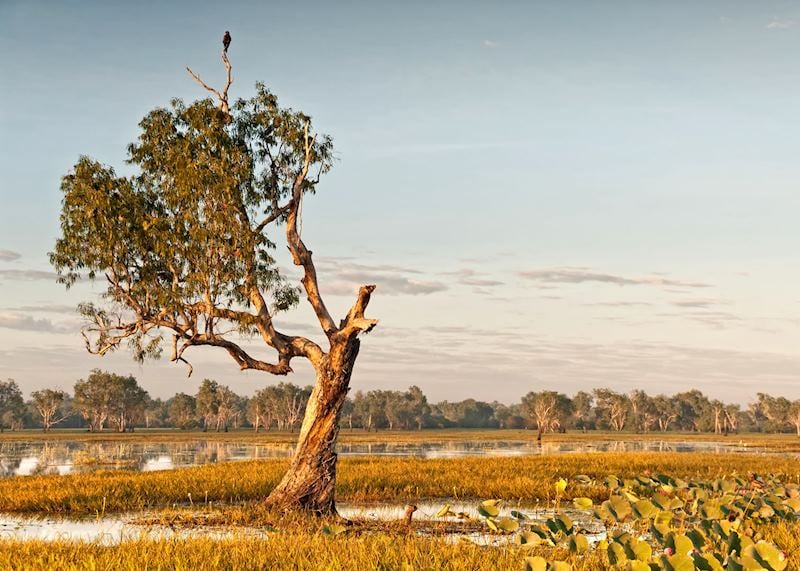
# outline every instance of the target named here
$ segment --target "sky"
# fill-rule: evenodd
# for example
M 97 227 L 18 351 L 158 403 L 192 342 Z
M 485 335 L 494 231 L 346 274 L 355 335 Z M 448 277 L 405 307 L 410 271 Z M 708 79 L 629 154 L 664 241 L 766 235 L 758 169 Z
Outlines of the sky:
M 75 306 L 100 294 L 99 284 L 80 284 L 68 292 L 57 283 L 47 256 L 59 234 L 60 180 L 83 154 L 124 170 L 127 144 L 137 137 L 139 120 L 154 107 L 207 95 L 185 72 L 187 64 L 216 86 L 224 79 L 219 53 L 223 31 L 231 30 L 232 97 L 247 97 L 261 80 L 287 105 L 313 115 L 317 129 L 334 137 L 337 163 L 304 205 L 303 236 L 317 261 L 322 293 L 334 313 L 343 317 L 361 283 L 378 284 L 368 314 L 382 321 L 363 343 L 352 382 L 354 390 L 422 388 L 432 401 L 469 398 L 513 402 L 531 390 L 553 389 L 568 393 L 599 387 L 670 394 L 695 387 L 725 401 L 745 403 L 760 391 L 800 399 L 800 278 L 798 225 L 800 168 L 800 2 L 756 1 L 301 2 L 0 1 L 0 267 L 0 378 L 15 378 L 25 393 L 51 385 L 68 389 L 94 367 L 135 375 L 153 397 L 193 391 L 208 376 L 245 395 L 280 379 L 256 372 L 240 372 L 228 356 L 211 347 L 193 350 L 194 376 L 165 360 L 138 365 L 124 352 L 101 358 L 85 353 Z M 277 318 L 284 331 L 320 337 L 312 312 L 303 306 Z M 313 370 L 296 360 L 292 383 L 311 383 Z

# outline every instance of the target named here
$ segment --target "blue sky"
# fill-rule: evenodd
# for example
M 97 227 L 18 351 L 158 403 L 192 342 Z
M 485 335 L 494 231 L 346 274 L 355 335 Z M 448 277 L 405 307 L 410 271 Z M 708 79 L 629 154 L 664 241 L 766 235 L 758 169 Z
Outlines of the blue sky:
M 188 64 L 213 84 L 223 79 L 217 52 L 225 29 L 232 33 L 233 96 L 247 96 L 262 79 L 286 104 L 312 114 L 319 129 L 334 136 L 339 162 L 304 209 L 304 236 L 320 261 L 322 288 L 335 310 L 344 312 L 359 281 L 375 281 L 379 287 L 371 310 L 382 326 L 367 338 L 353 382 L 355 388 L 403 388 L 417 383 L 435 399 L 479 398 L 512 401 L 531 389 L 554 388 L 568 392 L 599 386 L 667 393 L 696 386 L 714 396 L 744 402 L 760 389 L 800 399 L 798 251 L 800 112 L 800 2 L 673 2 L 233 2 L 225 6 L 209 2 L 4 2 L 0 2 L 0 74 L 0 377 L 13 377 L 27 391 L 55 383 L 67 388 L 94 366 L 135 374 L 154 396 L 192 390 L 204 376 L 214 377 L 245 394 L 275 380 L 262 374 L 239 373 L 225 356 L 199 350 L 194 354 L 195 377 L 187 380 L 182 369 L 164 362 L 138 366 L 122 353 L 103 360 L 84 354 L 72 307 L 100 291 L 85 284 L 67 294 L 52 279 L 46 256 L 58 234 L 59 180 L 82 153 L 122 168 L 126 145 L 136 137 L 139 118 L 174 97 L 193 99 L 206 95 L 183 71 Z M 314 317 L 305 308 L 281 318 L 287 327 L 310 332 Z M 311 371 L 300 366 L 294 382 L 309 382 Z

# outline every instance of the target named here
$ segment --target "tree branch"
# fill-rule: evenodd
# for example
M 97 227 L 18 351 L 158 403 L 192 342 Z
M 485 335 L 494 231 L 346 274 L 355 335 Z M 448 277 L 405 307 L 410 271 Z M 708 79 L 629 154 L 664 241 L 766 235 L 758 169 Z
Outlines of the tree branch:
M 329 339 L 337 332 L 336 326 L 320 295 L 315 267 L 312 260 L 312 252 L 307 249 L 298 232 L 298 217 L 301 204 L 304 183 L 312 160 L 312 150 L 316 136 L 309 138 L 308 129 L 308 123 L 306 123 L 305 132 L 305 157 L 303 166 L 295 179 L 293 187 L 293 195 L 288 213 L 286 233 L 288 246 L 293 258 L 294 264 L 303 267 L 304 275 L 301 282 L 306 292 L 308 300 L 315 312 L 322 328 Z
M 376 285 L 365 285 L 360 288 L 357 298 L 341 325 L 340 334 L 345 337 L 356 335 L 361 332 L 368 333 L 378 324 L 379 320 L 365 318 L 364 314 L 369 303 L 372 292 L 376 289 Z
M 225 86 L 221 92 L 211 87 L 202 80 L 199 75 L 194 72 L 187 65 L 186 70 L 194 80 L 207 90 L 215 94 L 219 100 L 219 109 L 229 115 L 228 91 L 233 82 L 232 75 L 232 67 L 228 58 L 227 54 L 223 48 L 222 55 L 222 60 L 226 68 L 227 77 Z

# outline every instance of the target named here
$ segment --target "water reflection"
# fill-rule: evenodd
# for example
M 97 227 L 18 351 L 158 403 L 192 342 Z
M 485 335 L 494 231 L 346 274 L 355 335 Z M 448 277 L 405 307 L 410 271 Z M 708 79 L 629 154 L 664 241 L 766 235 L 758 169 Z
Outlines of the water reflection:
M 131 522 L 147 513 L 141 513 L 76 520 L 52 517 L 42 518 L 0 514 L 0 539 L 31 540 L 69 540 L 93 542 L 109 545 L 128 540 L 203 537 L 218 539 L 246 536 L 253 537 L 266 537 L 267 533 L 264 529 L 254 528 L 197 527 L 180 529 L 157 525 L 140 525 Z M 341 516 L 352 519 L 381 520 L 388 521 L 402 519 L 405 508 L 405 504 L 362 505 L 343 502 L 337 506 Z M 591 543 L 607 537 L 604 525 L 592 518 L 590 510 L 578 510 L 568 507 L 560 510 L 581 526 Z M 511 538 L 490 533 L 487 527 L 448 531 L 445 538 L 454 541 L 465 539 L 483 545 L 504 544 Z M 554 515 L 553 509 L 520 505 L 502 506 L 500 516 L 507 517 L 513 509 L 523 512 L 528 518 L 523 524 L 541 523 Z M 436 516 L 445 501 L 434 503 L 420 503 L 414 517 L 415 521 L 440 522 L 453 521 Z M 450 502 L 452 512 L 466 514 L 470 520 L 481 521 L 475 503 Z M 420 535 L 430 533 L 430 528 L 424 526 L 419 529 Z
M 235 532 L 227 529 L 211 528 L 174 529 L 169 527 L 157 525 L 142 526 L 130 523 L 131 516 L 113 516 L 78 520 L 52 517 L 43 518 L 6 515 L 0 515 L 0 539 L 29 540 L 41 540 L 45 541 L 64 540 L 83 541 L 109 545 L 131 540 L 205 537 L 215 539 L 223 539 L 235 536 Z M 265 535 L 263 531 L 253 528 L 248 528 L 247 535 L 261 537 Z
M 287 444 L 234 443 L 205 440 L 174 442 L 134 443 L 107 441 L 75 442 L 66 441 L 50 442 L 0 442 L 0 477 L 54 474 L 84 473 L 99 470 L 121 469 L 141 471 L 168 470 L 183 467 L 242 460 L 290 457 L 294 448 Z M 499 441 L 458 441 L 407 443 L 343 443 L 338 446 L 339 454 L 347 456 L 377 455 L 382 456 L 410 456 L 424 458 L 451 458 L 471 456 L 485 456 L 489 457 L 602 452 L 648 451 L 659 452 L 764 453 L 766 449 L 716 442 L 650 440 L 611 441 L 555 442 Z

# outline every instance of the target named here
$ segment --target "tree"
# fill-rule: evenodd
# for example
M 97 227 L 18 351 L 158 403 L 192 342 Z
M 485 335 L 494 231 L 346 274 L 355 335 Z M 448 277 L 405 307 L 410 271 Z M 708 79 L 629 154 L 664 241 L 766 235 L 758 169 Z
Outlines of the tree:
M 238 396 L 228 386 L 224 385 L 218 387 L 216 394 L 217 409 L 216 420 L 216 431 L 219 432 L 221 427 L 227 433 L 229 422 L 237 413 Z
M 355 413 L 361 420 L 361 426 L 368 432 L 377 427 L 375 423 L 380 423 L 381 419 L 385 419 L 385 403 L 383 399 L 382 391 L 370 391 L 366 394 L 358 390 L 355 395 L 353 403 Z
M 269 395 L 269 387 L 258 391 L 249 399 L 247 409 L 247 418 L 254 428 L 257 433 L 262 427 L 266 430 L 270 430 L 274 419 L 274 405 Z
M 421 430 L 426 422 L 429 418 L 431 409 L 427 401 L 427 397 L 418 386 L 414 385 L 409 388 L 405 394 L 408 410 L 408 416 L 415 425 L 417 430 Z
M 102 431 L 107 421 L 113 424 L 117 431 L 124 432 L 130 428 L 137 422 L 142 419 L 148 396 L 147 392 L 139 386 L 135 378 L 131 376 L 122 376 L 94 369 L 86 380 L 80 380 L 74 385 L 75 405 L 83 418 L 88 422 L 90 431 Z
M 570 400 L 567 396 L 555 391 L 542 391 L 540 392 L 530 392 L 522 398 L 522 407 L 528 416 L 536 421 L 537 429 L 537 440 L 541 440 L 543 434 L 548 431 L 560 428 L 571 412 L 571 404 Z
M 16 382 L 12 378 L 5 381 L 0 381 L 0 433 L 7 427 L 13 430 L 22 428 L 22 419 L 25 409 L 25 404 L 20 390 Z
M 667 432 L 678 415 L 678 408 L 672 399 L 662 394 L 653 397 L 653 406 L 657 415 L 657 424 L 659 429 L 663 432 Z
M 710 430 L 713 426 L 713 415 L 710 400 L 700 391 L 695 389 L 686 392 L 675 394 L 672 398 L 675 404 L 677 411 L 676 421 L 683 430 L 700 431 L 705 428 Z
M 183 393 L 177 393 L 171 400 L 168 407 L 170 420 L 174 426 L 183 430 L 193 428 L 196 424 L 196 400 L 193 396 Z
M 48 432 L 54 425 L 59 423 L 66 419 L 69 415 L 63 412 L 59 414 L 63 404 L 68 395 L 62 390 L 45 389 L 32 392 L 31 396 L 35 407 L 42 419 L 43 432 Z
M 786 429 L 790 423 L 789 415 L 792 404 L 789 400 L 784 397 L 774 397 L 765 393 L 757 393 L 757 409 L 766 420 L 764 423 L 764 430 L 770 432 L 780 432 Z
M 800 400 L 794 400 L 791 404 L 788 414 L 788 418 L 790 422 L 794 427 L 798 436 L 800 436 Z
M 87 421 L 90 432 L 102 431 L 108 418 L 110 393 L 108 387 L 111 373 L 106 373 L 97 369 L 93 369 L 87 379 L 78 380 L 74 386 L 74 405 L 82 417 Z
M 197 347 L 215 347 L 227 352 L 241 370 L 253 369 L 276 375 L 289 374 L 293 358 L 306 358 L 316 371 L 316 383 L 309 400 L 290 468 L 266 500 L 272 507 L 322 514 L 335 514 L 336 442 L 341 412 L 360 345 L 359 333 L 372 331 L 378 321 L 364 316 L 375 285 L 362 285 L 351 308 L 342 321 L 334 320 L 322 298 L 312 254 L 299 234 L 302 198 L 316 191 L 320 177 L 332 167 L 333 150 L 331 138 L 314 134 L 309 115 L 278 106 L 277 98 L 262 84 L 256 84 L 255 96 L 229 103 L 228 90 L 232 82 L 230 61 L 223 51 L 228 81 L 221 92 L 202 84 L 219 98 L 218 105 L 207 99 L 188 104 L 173 99 L 171 107 L 154 109 L 142 121 L 140 138 L 129 147 L 129 162 L 137 173 L 121 177 L 111 168 L 84 156 L 62 180 L 61 234 L 50 257 L 61 282 L 69 286 L 83 275 L 103 277 L 107 307 L 86 303 L 80 307 L 88 322 L 83 331 L 89 351 L 102 356 L 128 342 L 137 360 L 158 356 L 168 335 L 172 361 L 190 366 L 187 351 Z M 268 237 L 267 232 L 282 225 L 293 263 L 302 269 L 301 285 L 328 343 L 325 348 L 307 338 L 278 331 L 273 316 L 298 304 L 298 289 L 285 281 L 273 256 L 275 233 Z M 253 334 L 276 352 L 274 361 L 259 359 L 240 343 L 239 333 Z
M 204 379 L 200 385 L 196 399 L 196 411 L 202 420 L 203 426 L 203 431 L 206 432 L 215 420 L 219 409 L 219 399 L 218 395 L 219 389 L 219 385 L 216 381 L 209 379 Z
M 107 386 L 109 393 L 108 419 L 115 427 L 118 432 L 125 432 L 133 429 L 134 425 L 143 419 L 149 396 L 147 392 L 139 386 L 135 378 L 131 376 L 125 377 L 111 374 L 111 381 Z
M 584 391 L 579 391 L 572 397 L 572 413 L 574 420 L 575 428 L 582 429 L 585 433 L 590 425 L 592 413 L 593 397 L 591 393 Z
M 630 410 L 630 404 L 628 398 L 624 395 L 613 391 L 609 389 L 595 389 L 594 394 L 599 417 L 602 417 L 607 422 L 609 427 L 616 431 L 620 431 L 624 429 L 627 423 Z

